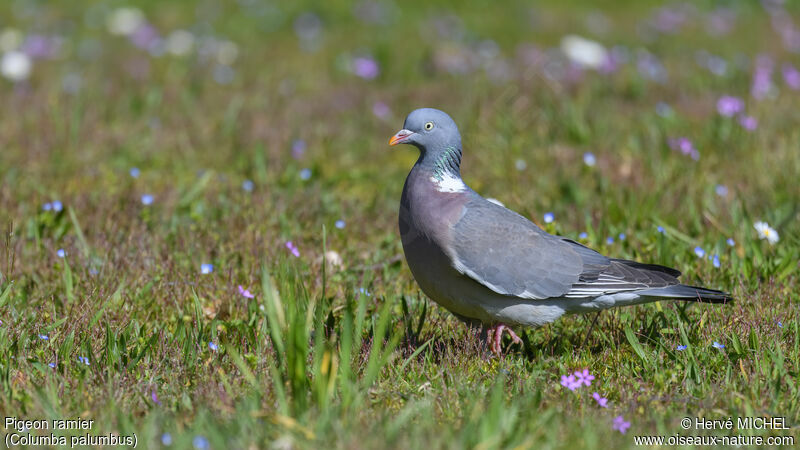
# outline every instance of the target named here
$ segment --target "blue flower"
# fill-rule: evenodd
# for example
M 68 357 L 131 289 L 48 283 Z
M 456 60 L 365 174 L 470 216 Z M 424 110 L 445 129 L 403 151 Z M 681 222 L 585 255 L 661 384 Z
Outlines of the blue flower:
M 49 341 L 49 336 L 42 334 L 38 334 L 39 339 L 47 341 L 48 339 Z
M 51 368 L 56 368 L 56 364 L 52 362 L 47 364 L 49 365 L 48 366 Z
M 720 262 L 719 256 L 715 254 L 712 258 L 712 263 L 715 268 L 720 268 L 721 265 Z
M 199 435 L 193 439 L 192 444 L 193 445 L 195 449 L 201 450 L 205 450 L 209 448 L 209 443 L 208 439 L 203 436 Z
M 132 167 L 129 171 L 130 176 L 133 178 L 137 178 L 139 177 L 141 172 L 139 171 L 141 170 L 136 167 Z
M 584 232 L 581 232 L 578 237 L 580 238 L 578 239 L 587 239 L 588 237 L 588 233 Z
M 624 233 L 619 233 L 618 237 L 620 241 L 624 241 L 626 238 L 626 234 Z
M 779 328 L 783 328 L 783 325 L 781 321 L 777 321 L 777 324 Z
M 51 211 L 60 212 L 63 208 L 63 206 L 61 202 L 57 200 L 43 204 L 42 209 L 45 211 Z
M 154 200 L 154 196 L 150 194 L 145 194 L 141 196 L 141 202 L 142 204 L 147 206 L 152 204 Z
M 735 244 L 735 243 L 734 239 L 730 238 L 728 238 L 727 241 L 726 241 L 729 246 L 734 246 Z
M 594 154 L 590 152 L 586 152 L 583 156 L 583 160 L 584 164 L 590 167 L 594 166 L 596 163 L 596 158 Z
M 606 242 L 609 246 L 610 245 L 614 243 L 614 238 L 609 236 L 610 237 L 607 237 Z
M 212 341 L 211 340 L 208 344 L 208 347 L 213 351 L 217 351 L 218 349 L 218 345 Z
M 305 168 L 300 171 L 300 176 L 301 180 L 307 180 L 311 178 L 312 174 L 311 170 L 307 168 Z
M 204 274 L 209 274 L 214 271 L 212 270 L 214 269 L 213 264 L 208 263 L 204 263 L 202 264 L 201 265 L 201 273 Z
M 712 344 L 713 347 L 718 349 L 722 349 L 725 348 L 725 345 L 720 343 L 716 341 L 715 340 Z
M 361 287 L 357 292 L 358 293 L 363 294 L 368 297 L 371 296 L 371 293 L 367 290 L 365 288 Z
M 82 356 L 78 356 L 78 361 L 88 366 L 90 363 L 88 357 Z
M 341 229 L 345 228 L 346 224 L 344 220 L 340 219 L 335 222 L 335 227 L 339 229 Z
M 163 433 L 161 437 L 161 439 L 162 445 L 166 446 L 170 446 L 173 442 L 172 437 L 170 433 Z
M 243 181 L 242 185 L 242 189 L 247 192 L 252 192 L 254 188 L 254 184 L 253 181 L 252 181 L 248 179 L 248 180 Z
M 728 189 L 725 185 L 719 184 L 715 186 L 715 194 L 721 197 L 726 197 L 728 194 Z
M 675 348 L 679 351 L 682 351 L 686 349 L 688 347 L 685 345 L 679 345 Z
M 57 252 L 57 256 L 61 258 L 64 258 L 66 255 L 66 253 L 64 249 L 58 249 Z
M 698 256 L 696 257 L 702 258 L 705 256 L 705 252 L 703 248 L 699 246 L 698 246 L 694 248 L 694 253 Z
M 665 229 L 661 226 L 657 226 L 657 232 L 661 234 L 663 234 L 665 233 Z
M 546 213 L 545 213 L 543 218 L 545 223 L 552 223 L 555 219 L 555 217 L 553 213 L 552 212 L 548 212 Z

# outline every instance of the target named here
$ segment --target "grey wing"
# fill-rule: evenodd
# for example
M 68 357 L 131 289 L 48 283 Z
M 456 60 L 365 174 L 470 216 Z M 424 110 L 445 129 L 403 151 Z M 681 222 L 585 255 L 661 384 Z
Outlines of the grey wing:
M 571 240 L 562 238 L 563 241 L 572 245 L 584 259 L 585 263 L 584 269 L 577 281 L 564 296 L 571 298 L 591 297 L 622 292 L 664 287 L 679 284 L 677 277 L 681 275 L 679 271 L 663 266 L 652 264 L 644 264 L 629 260 L 608 258 L 591 249 Z
M 468 204 L 463 215 L 453 228 L 451 255 L 453 265 L 456 270 L 500 294 L 531 299 L 544 299 L 564 296 L 579 279 L 584 269 L 583 257 L 571 245 L 559 238 L 549 235 L 525 218 L 501 206 L 481 199 Z
M 571 240 L 546 233 L 530 221 L 507 208 L 483 200 L 469 203 L 465 213 L 453 228 L 452 262 L 455 269 L 499 294 L 531 299 L 596 297 L 602 295 L 678 284 L 679 271 L 665 267 L 619 259 L 608 258 L 591 249 Z

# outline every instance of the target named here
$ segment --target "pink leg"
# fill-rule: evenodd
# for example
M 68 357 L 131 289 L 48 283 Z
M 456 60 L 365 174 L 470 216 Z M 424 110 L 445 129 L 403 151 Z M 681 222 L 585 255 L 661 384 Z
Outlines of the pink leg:
M 509 328 L 503 324 L 498 324 L 491 327 L 487 330 L 487 334 L 490 350 L 497 355 L 500 355 L 502 351 L 501 342 L 503 331 L 506 331 L 511 337 L 513 342 L 518 344 L 522 342 L 520 338 Z

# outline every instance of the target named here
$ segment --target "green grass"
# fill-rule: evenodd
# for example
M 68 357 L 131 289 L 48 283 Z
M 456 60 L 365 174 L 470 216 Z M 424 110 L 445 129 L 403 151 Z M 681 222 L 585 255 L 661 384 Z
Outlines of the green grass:
M 717 39 L 704 32 L 714 2 L 703 2 L 679 33 L 650 35 L 645 28 L 658 3 L 634 2 L 624 8 L 573 1 L 551 6 L 512 2 L 505 8 L 478 1 L 439 6 L 417 1 L 387 7 L 384 23 L 358 21 L 347 2 L 258 8 L 256 1 L 212 7 L 206 2 L 142 2 L 144 13 L 162 33 L 208 21 L 216 37 L 237 43 L 239 51 L 230 85 L 213 81 L 213 64 L 196 55 L 152 57 L 104 29 L 102 6 L 85 9 L 43 3 L 26 16 L 20 2 L 0 7 L 10 24 L 23 31 L 56 30 L 65 37 L 62 57 L 35 62 L 30 79 L 17 85 L 0 78 L 0 227 L 0 415 L 29 419 L 93 418 L 92 435 L 136 434 L 139 448 L 157 448 L 168 432 L 174 448 L 191 448 L 200 435 L 214 448 L 633 448 L 636 434 L 798 436 L 800 338 L 799 301 L 800 92 L 790 90 L 780 77 L 783 62 L 800 66 L 800 57 L 785 50 L 761 6 L 732 1 L 737 17 L 732 34 Z M 405 264 L 396 224 L 402 182 L 417 156 L 414 148 L 389 148 L 386 143 L 411 109 L 434 106 L 451 113 L 464 136 L 463 178 L 472 188 L 541 223 L 545 211 L 556 214 L 547 231 L 574 238 L 608 255 L 669 265 L 684 272 L 682 281 L 731 291 L 737 302 L 723 306 L 663 302 L 603 312 L 589 334 L 594 316 L 568 316 L 542 329 L 520 330 L 525 344 L 491 357 L 470 330 L 422 294 Z M 659 57 L 670 78 L 663 84 L 644 79 L 632 61 L 610 76 L 589 72 L 574 82 L 550 78 L 525 59 L 525 43 L 546 50 L 570 32 L 629 48 L 633 59 L 642 47 Z M 683 417 L 723 418 L 785 416 L 791 431 L 685 431 L 678 424 Z M 488 67 L 509 67 L 500 80 L 479 65 L 467 74 L 451 74 L 442 67 L 443 47 L 475 54 L 487 38 L 497 43 L 497 58 Z M 757 102 L 749 95 L 754 55 L 769 54 L 775 61 L 775 97 Z M 741 96 L 760 126 L 752 134 L 715 111 L 718 97 Z M 315 10 L 324 25 L 318 50 L 302 51 L 292 27 L 296 17 Z M 348 57 L 371 54 L 382 69 L 376 80 L 364 81 L 347 71 Z M 694 62 L 699 49 L 727 58 L 728 75 L 717 77 Z M 586 367 L 596 377 L 591 386 L 571 392 L 559 384 L 561 376 Z M 668 148 L 669 138 L 688 137 L 701 152 L 699 162 Z M 604 36 L 588 31 L 585 17 L 600 10 L 612 25 Z M 752 224 L 765 220 L 781 234 L 775 246 L 759 239 Z M 436 17 L 459 16 L 457 38 L 442 38 Z M 83 88 L 71 95 L 61 88 L 67 74 L 80 74 Z M 720 268 L 693 253 L 696 245 L 720 257 Z M 632 424 L 624 436 L 610 426 L 619 414 Z M 308 148 L 299 160 L 291 156 L 292 143 L 300 138 Z M 376 101 L 388 104 L 391 113 L 381 119 L 371 112 Z M 591 395 L 596 391 L 609 399 L 609 409 L 599 408 Z M 61 212 L 43 211 L 43 203 L 61 200 Z M 94 44 L 103 50 L 93 59 L 79 55 Z M 597 156 L 594 168 L 582 164 L 585 151 Z M 672 115 L 656 114 L 659 101 L 671 106 Z M 714 194 L 718 183 L 729 187 L 725 198 Z M 239 284 L 253 292 L 253 300 L 239 294 Z M 213 273 L 200 274 L 202 263 L 213 263 Z M 299 258 L 285 247 L 287 240 L 298 246 Z M 252 193 L 241 189 L 245 179 L 254 181 Z M 151 206 L 140 202 L 143 194 L 155 196 Z

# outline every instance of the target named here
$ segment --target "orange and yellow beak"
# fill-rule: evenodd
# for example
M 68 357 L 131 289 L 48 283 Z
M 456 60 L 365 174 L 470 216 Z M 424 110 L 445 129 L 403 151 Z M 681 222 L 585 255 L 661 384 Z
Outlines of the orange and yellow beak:
M 403 142 L 415 133 L 409 130 L 403 129 L 398 131 L 395 135 L 391 137 L 389 141 L 389 146 L 405 143 Z

